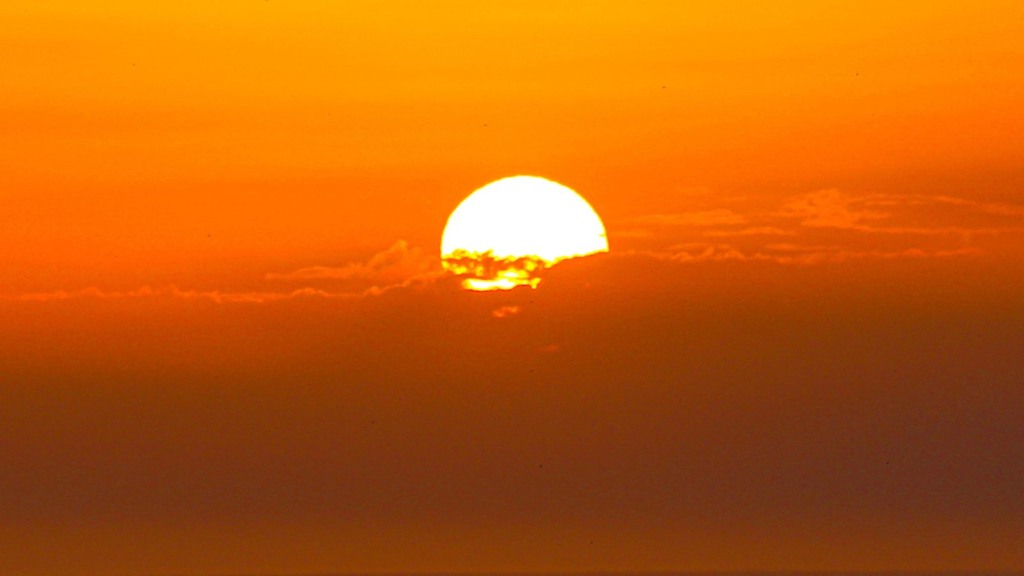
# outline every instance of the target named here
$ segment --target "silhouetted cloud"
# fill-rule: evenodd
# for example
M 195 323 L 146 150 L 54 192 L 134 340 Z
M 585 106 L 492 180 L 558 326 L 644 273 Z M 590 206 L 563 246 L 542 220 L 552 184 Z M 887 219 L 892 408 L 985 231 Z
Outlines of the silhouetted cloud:
M 459 249 L 443 259 L 444 266 L 450 273 L 464 277 L 463 286 L 472 289 L 507 289 L 522 285 L 537 286 L 539 282 L 538 273 L 550 264 L 537 256 L 509 257 L 499 257 L 490 252 L 472 253 Z

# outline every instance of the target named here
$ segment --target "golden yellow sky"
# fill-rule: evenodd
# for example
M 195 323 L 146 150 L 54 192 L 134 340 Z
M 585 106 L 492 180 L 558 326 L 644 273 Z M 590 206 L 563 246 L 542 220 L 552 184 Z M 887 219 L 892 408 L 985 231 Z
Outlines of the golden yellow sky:
M 1020 569 L 1024 446 L 1021 352 L 1024 348 L 1024 2 L 327 1 L 13 2 L 0 3 L 0 572 L 6 574 L 158 574 L 493 570 L 786 569 Z M 442 273 L 437 253 L 446 218 L 464 197 L 487 182 L 520 173 L 547 177 L 577 190 L 605 220 L 611 252 L 555 266 L 537 289 L 471 295 Z
M 12 289 L 99 283 L 130 283 L 244 263 L 254 268 L 367 256 L 399 239 L 433 249 L 448 213 L 467 192 L 503 175 L 538 173 L 581 190 L 613 228 L 622 219 L 695 209 L 687 190 L 770 199 L 834 188 L 854 193 L 962 194 L 972 199 L 1013 201 L 1021 158 L 1022 10 L 1018 2 L 961 3 L 727 2 L 511 2 L 245 2 L 203 2 L 6 2 L 1 8 L 4 61 L 1 147 L 3 158 L 2 264 L 17 271 L 8 281 Z

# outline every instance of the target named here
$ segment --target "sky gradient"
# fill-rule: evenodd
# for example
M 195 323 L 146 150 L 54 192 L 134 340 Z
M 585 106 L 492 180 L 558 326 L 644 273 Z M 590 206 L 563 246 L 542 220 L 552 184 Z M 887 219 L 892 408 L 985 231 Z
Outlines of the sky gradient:
M 1024 5 L 1018 2 L 468 2 L 15 2 L 0 4 L 0 520 L 0 572 L 7 574 L 176 574 L 412 571 L 1024 569 L 1024 145 Z M 474 294 L 441 269 L 438 252 L 445 221 L 462 199 L 487 182 L 518 174 L 542 175 L 580 192 L 604 220 L 611 252 L 561 263 L 546 272 L 538 288 Z

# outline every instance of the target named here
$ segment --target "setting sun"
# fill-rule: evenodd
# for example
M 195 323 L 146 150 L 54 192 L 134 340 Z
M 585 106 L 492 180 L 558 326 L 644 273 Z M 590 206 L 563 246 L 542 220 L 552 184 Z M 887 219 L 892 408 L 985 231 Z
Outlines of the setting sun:
M 0 0 L 0 576 L 281 575 L 782 576 L 1024 576 L 1024 0 L 673 1 L 283 0 Z
M 607 251 L 608 245 L 604 226 L 595 211 L 579 194 L 567 187 L 543 178 L 531 176 L 514 176 L 495 181 L 477 190 L 463 201 L 450 216 L 442 237 L 441 253 L 446 269 L 456 274 L 472 276 L 464 280 L 463 287 L 475 290 L 509 289 L 521 285 L 535 287 L 540 282 L 533 273 L 562 260 Z

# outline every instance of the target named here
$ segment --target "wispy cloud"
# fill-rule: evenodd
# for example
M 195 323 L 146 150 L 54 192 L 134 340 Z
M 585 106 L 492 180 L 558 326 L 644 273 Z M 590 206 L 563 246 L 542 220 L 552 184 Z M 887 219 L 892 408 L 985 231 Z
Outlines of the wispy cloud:
M 326 266 L 322 265 L 302 268 L 290 272 L 282 273 L 271 272 L 264 276 L 269 280 L 298 281 L 321 280 L 383 279 L 397 280 L 415 277 L 439 269 L 438 259 L 427 256 L 421 248 L 409 246 L 405 240 L 399 240 L 387 249 L 374 255 L 365 262 L 353 262 L 338 266 Z
M 732 260 L 744 260 L 748 259 L 741 251 L 728 244 L 696 243 L 691 243 L 680 245 L 676 245 L 663 252 L 654 252 L 648 253 L 658 258 L 680 262 L 717 261 Z
M 694 243 L 672 247 L 659 251 L 654 250 L 634 251 L 626 255 L 654 258 L 658 260 L 685 263 L 736 261 L 740 262 L 772 262 L 785 265 L 811 265 L 831 262 L 836 263 L 854 260 L 873 259 L 891 260 L 898 259 L 942 258 L 971 256 L 981 253 L 979 249 L 969 247 L 945 250 L 932 250 L 921 248 L 909 248 L 897 250 L 854 250 L 833 246 L 772 245 L 760 250 L 747 251 L 728 244 Z
M 133 290 L 107 290 L 96 287 L 89 287 L 77 290 L 61 290 L 0 295 L 0 299 L 7 300 L 43 302 L 82 299 L 123 299 L 170 298 L 192 300 L 205 300 L 221 304 L 244 303 L 263 303 L 306 298 L 357 298 L 364 294 L 339 292 L 333 292 L 307 287 L 282 292 L 264 291 L 231 292 L 214 290 L 196 290 L 182 289 L 173 285 L 159 287 L 144 286 Z
M 737 260 L 759 260 L 803 264 L 841 261 L 862 258 L 911 258 L 977 255 L 984 252 L 984 238 L 1008 234 L 1024 234 L 1024 206 L 977 201 L 945 195 L 906 194 L 854 194 L 835 189 L 825 189 L 786 198 L 772 205 L 746 203 L 750 209 L 743 211 L 735 198 L 723 199 L 730 207 L 707 206 L 707 198 L 701 199 L 701 209 L 682 213 L 641 216 L 628 221 L 626 238 L 637 247 L 673 261 L 690 262 Z M 784 244 L 777 241 L 783 237 L 787 238 Z
M 122 299 L 167 298 L 190 300 L 203 300 L 221 304 L 261 304 L 306 298 L 351 299 L 380 295 L 393 290 L 413 287 L 434 281 L 443 274 L 437 259 L 427 256 L 420 248 L 410 248 L 405 241 L 398 241 L 387 249 L 370 257 L 367 261 L 350 263 L 339 267 L 318 266 L 302 268 L 288 273 L 267 273 L 264 278 L 270 281 L 287 281 L 301 283 L 299 287 L 281 290 L 256 289 L 248 291 L 234 291 L 183 289 L 175 285 L 155 287 L 145 286 L 130 290 L 112 290 L 93 286 L 75 290 L 61 290 L 8 294 L 0 294 L 0 300 L 45 302 L 82 299 Z M 329 288 L 322 285 L 327 283 L 331 284 Z
M 992 234 L 1021 231 L 1024 227 L 1024 206 L 982 202 L 942 195 L 919 195 L 873 194 L 858 196 L 831 189 L 794 197 L 787 201 L 781 210 L 770 215 L 779 218 L 799 218 L 801 226 L 846 229 L 867 233 L 921 235 L 972 234 Z M 905 222 L 922 220 L 922 216 L 929 222 L 909 225 Z M 987 215 L 1003 217 L 996 220 L 983 218 Z M 971 225 L 963 224 L 966 219 Z
M 702 235 L 706 237 L 732 237 L 755 236 L 793 236 L 798 234 L 793 230 L 788 230 L 774 226 L 757 226 L 748 228 L 717 230 L 708 230 L 702 231 Z
M 746 217 L 728 209 L 714 209 L 679 213 L 648 215 L 642 216 L 632 219 L 630 223 L 641 224 L 649 224 L 665 226 L 714 226 L 743 224 L 748 221 Z
M 521 310 L 520 306 L 514 305 L 510 305 L 508 306 L 502 306 L 492 311 L 492 317 L 500 319 L 505 318 L 514 315 L 519 314 Z
M 877 195 L 871 197 L 873 201 L 880 204 L 887 203 L 891 205 L 916 205 L 943 204 L 963 207 L 973 210 L 990 214 L 1024 218 L 1024 206 L 995 202 L 985 202 L 943 195 Z
M 872 209 L 869 201 L 846 194 L 834 189 L 829 189 L 802 195 L 789 199 L 773 216 L 781 218 L 796 218 L 802 226 L 847 229 L 865 229 L 864 223 L 889 218 L 891 214 Z

